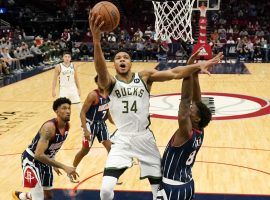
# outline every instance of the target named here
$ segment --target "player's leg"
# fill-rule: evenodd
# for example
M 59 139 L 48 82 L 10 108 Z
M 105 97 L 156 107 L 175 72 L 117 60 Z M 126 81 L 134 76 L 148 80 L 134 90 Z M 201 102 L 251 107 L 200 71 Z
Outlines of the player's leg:
M 120 169 L 105 169 L 102 181 L 102 185 L 100 191 L 100 196 L 101 200 L 112 200 L 114 197 L 114 188 L 116 185 L 119 178 L 124 172 L 127 168 L 124 168 Z
M 132 166 L 132 159 L 130 156 L 130 137 L 121 135 L 117 133 L 116 132 L 114 139 L 114 143 L 115 144 L 111 145 L 111 149 L 108 155 L 107 159 L 103 176 L 102 185 L 100 191 L 100 196 L 101 200 L 109 200 L 113 199 L 114 195 L 114 188 L 117 183 L 118 178 L 122 175 L 127 168 Z
M 133 141 L 133 146 L 135 154 L 138 158 L 141 170 L 141 174 L 140 177 L 141 179 L 148 178 L 149 182 L 150 182 L 154 200 L 156 199 L 158 188 L 161 181 L 161 157 L 157 147 L 155 139 L 151 131 L 147 131 L 147 132 L 136 137 Z
M 96 135 L 97 137 L 99 142 L 103 144 L 103 145 L 106 149 L 109 154 L 111 147 L 111 145 L 110 136 L 105 122 L 102 122 L 96 125 L 99 126 L 94 130 L 98 130 L 96 131 Z
M 27 152 L 25 151 L 22 155 L 22 160 L 23 180 L 23 186 L 27 188 L 30 188 L 30 192 L 26 193 L 27 192 L 20 192 L 16 191 L 12 193 L 13 198 L 19 200 L 30 200 L 28 199 L 39 200 L 44 199 L 44 195 L 42 186 L 41 175 L 43 173 L 42 169 L 39 169 L 39 165 L 34 161 L 34 157 Z
M 41 177 L 42 179 L 42 183 L 44 195 L 44 200 L 48 200 L 53 199 L 52 186 L 53 188 L 53 170 L 51 166 L 46 165 L 44 166 L 43 164 L 42 168 L 43 172 L 43 176 Z
M 104 172 L 102 181 L 102 185 L 100 191 L 100 196 L 101 200 L 112 200 L 114 196 L 114 188 L 116 185 L 119 177 L 123 174 L 126 169 L 127 168 L 122 168 L 124 169 L 117 169 L 113 170 L 105 169 Z M 108 140 L 103 140 L 102 143 L 109 153 L 111 149 L 111 142 Z
M 78 95 L 78 91 L 77 88 L 72 88 L 74 87 L 70 88 L 69 93 L 69 98 L 74 106 L 75 106 L 77 110 L 79 115 L 80 115 L 80 114 L 82 107 L 79 94 Z
M 34 175 L 36 173 L 33 171 L 31 172 L 29 168 L 25 174 L 24 172 L 24 187 L 28 187 L 30 188 L 30 192 L 23 192 L 15 191 L 12 193 L 12 197 L 16 200 L 44 200 L 44 195 L 43 188 L 40 183 L 38 176 Z M 31 183 L 30 181 L 31 179 Z
M 106 149 L 108 153 L 110 152 L 112 143 L 110 139 L 110 136 L 105 122 L 100 124 L 99 125 L 99 130 L 101 130 L 97 133 L 97 137 L 99 141 L 100 142 L 101 142 Z M 117 185 L 121 185 L 123 183 L 122 181 L 118 179 L 117 181 Z
M 31 194 L 32 200 L 44 200 L 44 194 L 43 187 L 39 184 L 38 184 L 33 188 L 32 188 L 30 192 Z
M 103 145 L 106 149 L 109 154 L 111 148 L 111 144 L 112 144 L 110 140 L 103 140 L 102 143 Z
M 73 166 L 76 167 L 77 167 L 83 158 L 83 157 L 87 155 L 90 150 L 90 146 L 87 144 L 89 144 L 89 140 L 88 140 L 84 137 L 83 145 L 79 152 L 76 155 L 73 162 Z
M 64 97 L 68 98 L 68 92 L 65 88 L 61 87 L 60 86 L 59 93 L 59 97 Z
M 78 153 L 76 155 L 73 162 L 73 166 L 76 167 L 77 167 L 83 158 L 85 156 L 89 153 L 90 149 L 92 146 L 96 136 L 94 132 L 93 131 L 92 125 L 93 127 L 94 125 L 93 123 L 91 126 L 89 122 L 86 123 L 87 130 L 91 133 L 93 134 L 89 137 L 91 138 L 87 138 L 83 136 L 82 141 L 82 147 Z

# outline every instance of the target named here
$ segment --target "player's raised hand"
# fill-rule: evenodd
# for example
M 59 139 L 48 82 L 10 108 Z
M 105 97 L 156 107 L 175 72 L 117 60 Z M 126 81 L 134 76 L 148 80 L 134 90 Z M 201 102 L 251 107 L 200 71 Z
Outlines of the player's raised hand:
M 100 28 L 104 25 L 104 20 L 103 22 L 101 16 L 96 13 L 94 13 L 90 12 L 89 15 L 89 19 L 88 17 L 89 23 L 89 24 L 93 37 L 93 41 L 100 41 L 101 39 L 101 32 Z
M 58 176 L 62 175 L 61 170 L 60 172 L 59 168 L 55 167 L 53 167 L 54 171 L 58 174 L 56 175 L 60 175 Z
M 210 72 L 208 70 L 214 65 L 220 62 L 223 58 L 224 57 L 222 52 L 219 53 L 213 58 L 207 61 L 203 62 L 201 62 L 200 69 L 201 67 L 201 72 L 210 75 Z
M 189 59 L 188 58 L 187 65 L 195 64 L 194 63 L 198 56 L 203 47 L 199 48 L 194 54 L 193 53 Z

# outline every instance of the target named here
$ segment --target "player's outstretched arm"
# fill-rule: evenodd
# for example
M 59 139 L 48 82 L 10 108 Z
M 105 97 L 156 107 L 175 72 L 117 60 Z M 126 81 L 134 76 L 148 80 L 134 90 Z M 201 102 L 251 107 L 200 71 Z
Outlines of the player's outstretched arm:
M 192 102 L 200 102 L 201 100 L 201 91 L 199 81 L 199 73 L 194 73 L 193 76 L 193 95 Z
M 111 75 L 110 75 L 106 66 L 106 64 L 104 56 L 102 50 L 100 41 L 101 39 L 101 32 L 100 28 L 103 26 L 104 22 L 105 21 L 101 21 L 102 19 L 100 15 L 90 13 L 89 16 L 89 23 L 93 38 L 94 54 L 94 62 L 96 71 L 99 77 L 98 82 L 101 88 L 104 89 L 108 90 L 112 84 L 114 80 Z
M 200 102 L 201 100 L 201 91 L 199 83 L 199 77 L 198 79 L 199 72 L 196 72 L 192 74 L 193 78 L 193 95 L 192 102 Z M 201 50 L 201 48 L 197 50 L 189 59 L 187 63 L 189 65 L 194 63 L 198 56 Z
M 148 73 L 148 82 L 160 82 L 167 81 L 175 79 L 181 79 L 189 76 L 193 73 L 197 71 L 200 71 L 200 64 L 192 64 L 194 65 L 182 66 L 176 67 L 173 69 L 168 70 L 160 71 L 154 69 L 150 70 L 145 70 L 146 73 Z
M 55 88 L 56 90 L 57 79 L 59 75 L 60 71 L 60 66 L 58 65 L 56 66 L 55 66 L 53 78 L 52 85 L 52 97 L 56 97 L 56 93 Z
M 174 146 L 178 146 L 182 145 L 184 141 L 188 140 L 190 138 L 190 134 L 192 129 L 192 125 L 190 117 L 191 111 L 190 112 L 190 107 L 193 95 L 193 76 L 189 76 L 189 77 L 183 79 L 182 85 L 181 98 L 180 105 L 179 103 L 178 120 L 179 128 L 176 133 L 175 136 L 173 143 Z
M 96 92 L 93 91 L 89 93 L 82 107 L 80 114 L 81 124 L 82 129 L 83 127 L 84 136 L 88 138 L 89 139 L 91 138 L 89 138 L 91 134 L 88 130 L 86 126 L 86 114 L 89 109 L 95 102 L 97 98 L 97 96 Z
M 149 75 L 148 80 L 148 81 L 153 82 L 159 82 L 166 81 L 174 79 L 181 79 L 189 76 L 196 72 L 201 71 L 202 71 L 209 74 L 208 69 L 212 67 L 212 66 L 216 64 L 223 58 L 223 55 L 224 54 L 220 53 L 212 59 L 202 62 L 185 66 L 179 66 L 169 70 L 159 71 L 152 69 L 154 70 L 148 70 Z
M 34 157 L 37 160 L 43 163 L 51 166 L 54 167 L 62 169 L 70 176 L 71 176 L 75 179 L 77 179 L 78 174 L 77 173 L 75 170 L 77 170 L 73 167 L 70 167 L 63 164 L 50 158 L 44 153 L 47 148 L 48 148 L 49 142 L 52 137 L 53 136 L 55 131 L 55 127 L 53 123 L 51 122 L 47 122 L 41 127 L 40 132 L 40 139 L 37 145 Z

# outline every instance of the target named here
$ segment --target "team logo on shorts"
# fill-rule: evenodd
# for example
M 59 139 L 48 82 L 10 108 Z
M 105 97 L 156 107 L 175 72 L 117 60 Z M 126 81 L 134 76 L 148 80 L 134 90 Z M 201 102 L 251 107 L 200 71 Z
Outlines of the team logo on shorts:
M 24 173 L 24 187 L 33 188 L 35 187 L 38 182 L 35 172 L 29 167 L 26 167 L 26 169 Z
M 250 96 L 237 94 L 219 93 L 203 93 L 202 97 L 202 101 L 209 107 L 212 112 L 214 120 L 221 120 L 240 119 L 245 118 L 256 117 L 265 115 L 270 114 L 270 101 L 261 98 Z M 150 109 L 151 117 L 160 118 L 173 119 L 177 119 L 179 103 L 181 97 L 179 93 L 172 94 L 167 94 L 150 97 Z
M 140 81 L 140 79 L 139 78 L 135 78 L 134 81 L 134 83 L 139 83 Z

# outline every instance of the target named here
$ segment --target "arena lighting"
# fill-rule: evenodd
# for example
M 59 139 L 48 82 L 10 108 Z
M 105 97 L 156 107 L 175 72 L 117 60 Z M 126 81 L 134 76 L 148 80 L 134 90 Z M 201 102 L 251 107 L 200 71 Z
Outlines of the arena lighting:
M 0 14 L 6 14 L 7 13 L 7 9 L 4 7 L 0 7 Z

